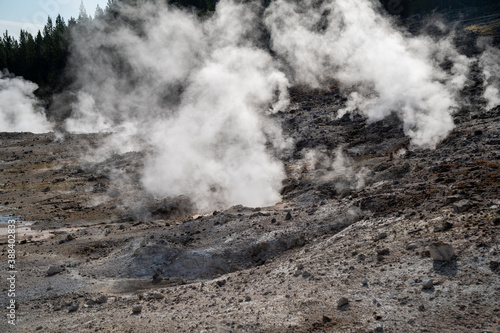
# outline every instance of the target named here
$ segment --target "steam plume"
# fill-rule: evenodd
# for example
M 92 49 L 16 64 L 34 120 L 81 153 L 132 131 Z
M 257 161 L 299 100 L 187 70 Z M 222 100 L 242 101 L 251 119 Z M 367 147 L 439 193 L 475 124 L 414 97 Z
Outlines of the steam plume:
M 273 2 L 267 12 L 266 23 L 272 33 L 273 49 L 289 63 L 296 81 L 316 86 L 329 77 L 333 77 L 340 81 L 344 87 L 352 91 L 344 112 L 360 110 L 372 121 L 377 121 L 394 112 L 403 120 L 406 132 L 416 145 L 433 147 L 453 129 L 452 113 L 457 106 L 456 94 L 465 84 L 468 71 L 469 59 L 458 54 L 448 38 L 436 42 L 427 36 L 413 36 L 394 27 L 393 22 L 381 13 L 380 5 L 368 0 L 339 1 L 335 0 L 323 1 L 306 0 L 301 2 L 278 0 Z M 446 60 L 454 64 L 449 74 L 440 68 L 439 64 Z
M 285 176 L 282 163 L 276 160 L 270 149 L 278 151 L 287 145 L 278 126 L 266 115 L 287 108 L 289 82 L 320 86 L 325 79 L 335 78 L 349 98 L 339 117 L 346 112 L 363 112 L 371 122 L 380 120 L 393 113 L 399 115 L 414 145 L 433 148 L 454 128 L 452 116 L 459 104 L 458 93 L 466 84 L 471 59 L 459 54 L 452 44 L 453 33 L 441 38 L 411 34 L 397 27 L 375 0 L 273 1 L 265 11 L 255 2 L 238 3 L 230 0 L 221 0 L 213 16 L 200 20 L 195 14 L 154 2 L 146 2 L 135 8 L 121 7 L 121 20 L 110 25 L 101 20 L 94 20 L 88 31 L 81 29 L 74 32 L 72 67 L 75 68 L 77 97 L 72 117 L 66 122 L 66 129 L 76 132 L 110 131 L 114 133 L 100 150 L 103 156 L 110 152 L 124 152 L 148 148 L 142 182 L 147 191 L 159 197 L 187 194 L 203 210 L 237 204 L 259 206 L 271 204 L 279 200 L 279 189 Z M 482 58 L 483 67 L 489 69 L 487 96 L 495 103 L 495 67 L 489 60 L 493 54 Z M 339 152 L 334 169 L 350 173 L 355 188 L 363 186 L 363 173 L 352 172 Z M 266 37 L 270 37 L 272 52 L 266 46 Z M 266 27 L 270 36 L 263 33 Z
M 487 46 L 485 50 L 480 57 L 479 62 L 480 65 L 483 70 L 483 73 L 485 81 L 484 83 L 485 89 L 483 96 L 487 101 L 487 108 L 492 109 L 500 104 L 500 50 L 495 48 L 491 46 Z
M 282 164 L 273 158 L 267 147 L 269 143 L 279 146 L 283 144 L 280 132 L 275 130 L 266 117 L 267 113 L 281 110 L 288 105 L 288 81 L 283 73 L 278 70 L 271 55 L 256 46 L 261 35 L 255 31 L 260 7 L 244 5 L 225 0 L 218 3 L 216 15 L 202 23 L 193 15 L 171 7 L 144 5 L 137 12 L 123 7 L 123 13 L 144 27 L 138 31 L 124 25 L 115 30 L 108 26 L 95 26 L 96 31 L 91 40 L 83 36 L 78 36 L 76 63 L 81 64 L 79 78 L 80 91 L 74 116 L 66 122 L 68 130 L 111 130 L 122 136 L 124 127 L 151 146 L 152 154 L 147 158 L 143 179 L 144 186 L 150 192 L 160 197 L 188 194 L 201 210 L 235 204 L 254 206 L 270 205 L 280 200 L 279 191 L 285 175 Z M 121 65 L 121 72 L 117 72 L 116 63 Z M 116 145 L 108 149 L 119 149 Z
M 33 93 L 39 87 L 35 84 L 20 77 L 11 77 L 10 75 L 0 72 L 0 132 L 23 132 L 44 133 L 52 130 L 52 126 L 48 121 L 42 111 Z

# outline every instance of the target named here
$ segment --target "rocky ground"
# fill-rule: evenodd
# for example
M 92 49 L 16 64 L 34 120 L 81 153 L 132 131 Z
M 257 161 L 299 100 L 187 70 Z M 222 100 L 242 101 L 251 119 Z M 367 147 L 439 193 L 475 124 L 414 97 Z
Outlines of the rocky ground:
M 456 128 L 435 150 L 412 147 L 397 117 L 370 124 L 360 115 L 335 117 L 344 101 L 334 83 L 316 91 L 295 86 L 291 92 L 293 103 L 288 111 L 275 115 L 275 120 L 281 122 L 286 136 L 294 139 L 295 148 L 279 157 L 286 163 L 287 177 L 282 190 L 283 201 L 271 207 L 251 208 L 238 206 L 197 216 L 185 197 L 156 201 L 141 190 L 138 179 L 144 152 L 115 155 L 91 161 L 84 157 L 107 137 L 94 135 L 0 133 L 0 214 L 3 222 L 13 215 L 19 219 L 17 254 L 17 324 L 14 330 L 4 318 L 0 322 L 0 332 L 396 332 L 500 332 L 500 107 L 487 112 L 480 102 L 472 100 L 454 115 Z M 2 294 L 1 307 L 6 308 L 7 228 L 0 224 Z M 477 85 L 468 94 L 478 96 Z

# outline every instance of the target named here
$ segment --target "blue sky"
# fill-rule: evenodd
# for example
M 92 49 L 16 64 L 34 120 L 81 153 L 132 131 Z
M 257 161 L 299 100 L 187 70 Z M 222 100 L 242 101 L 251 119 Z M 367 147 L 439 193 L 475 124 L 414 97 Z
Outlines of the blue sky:
M 8 30 L 10 35 L 17 38 L 21 29 L 27 30 L 34 35 L 39 29 L 41 30 L 47 21 L 48 16 L 52 16 L 53 21 L 59 13 L 67 22 L 69 17 L 78 17 L 81 0 L 0 0 L 0 32 L 2 37 L 5 31 Z M 108 0 L 82 0 L 88 14 L 94 16 L 95 10 L 98 3 L 104 10 Z

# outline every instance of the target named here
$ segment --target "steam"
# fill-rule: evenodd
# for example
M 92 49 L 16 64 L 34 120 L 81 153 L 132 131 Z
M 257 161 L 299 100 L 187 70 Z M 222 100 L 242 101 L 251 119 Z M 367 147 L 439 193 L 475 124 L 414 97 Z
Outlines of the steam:
M 249 6 L 226 0 L 219 2 L 215 16 L 202 22 L 194 15 L 169 7 L 147 4 L 134 11 L 124 6 L 123 13 L 142 28 L 138 30 L 126 25 L 115 28 L 103 25 L 94 25 L 95 32 L 90 39 L 83 33 L 77 36 L 75 64 L 79 70 L 79 92 L 74 115 L 65 123 L 69 131 L 114 131 L 105 149 L 111 151 L 134 149 L 140 141 L 150 147 L 151 153 L 146 159 L 142 185 L 151 193 L 159 197 L 188 195 L 201 210 L 225 207 L 236 204 L 251 206 L 271 205 L 280 200 L 279 191 L 285 175 L 283 165 L 273 157 L 268 146 L 282 147 L 285 143 L 276 127 L 266 116 L 288 106 L 288 81 L 269 53 L 257 47 L 261 35 L 255 29 L 258 23 L 259 6 Z
M 395 113 L 403 120 L 405 132 L 416 146 L 434 148 L 454 127 L 452 116 L 459 105 L 459 93 L 466 84 L 471 59 L 459 54 L 452 43 L 453 35 L 444 31 L 445 25 L 435 24 L 445 37 L 414 35 L 396 27 L 374 0 L 312 0 L 298 1 L 276 0 L 265 10 L 256 2 L 221 0 L 212 16 L 201 19 L 193 13 L 155 2 L 145 2 L 138 7 L 121 7 L 120 19 L 111 26 L 102 20 L 95 20 L 88 26 L 74 31 L 71 65 L 76 75 L 74 112 L 64 125 L 69 131 L 82 133 L 107 131 L 113 133 L 95 153 L 94 160 L 103 160 L 112 153 L 121 153 L 147 149 L 141 182 L 146 190 L 158 198 L 188 195 L 201 211 L 233 205 L 264 206 L 280 201 L 279 191 L 285 176 L 283 164 L 274 157 L 291 143 L 283 138 L 279 124 L 274 123 L 269 115 L 289 107 L 288 86 L 298 83 L 319 87 L 326 79 L 335 78 L 349 99 L 338 116 L 351 112 L 362 112 L 371 121 L 377 121 Z M 358 168 L 338 150 L 335 160 L 311 155 L 307 158 L 327 160 L 330 179 L 344 178 L 349 190 L 364 187 L 366 171 Z M 481 59 L 488 85 L 485 95 L 493 106 L 498 101 L 498 65 L 494 60 L 498 50 L 490 49 Z
M 305 161 L 309 173 L 313 173 L 316 171 L 321 170 L 316 176 L 321 182 L 334 183 L 334 187 L 337 192 L 340 193 L 345 190 L 360 190 L 365 187 L 368 175 L 368 169 L 362 167 L 348 156 L 344 154 L 342 145 L 335 150 L 333 158 L 327 153 L 316 150 L 311 150 L 307 151 L 302 162 L 303 164 Z
M 38 102 L 33 93 L 38 87 L 36 84 L 19 77 L 13 77 L 7 74 L 0 72 L 0 132 L 22 132 L 45 133 L 52 130 L 52 126 L 48 121 L 43 113 L 42 109 L 38 106 Z
M 380 6 L 374 1 L 364 0 L 340 1 L 320 1 L 306 0 L 302 2 L 278 0 L 273 2 L 267 12 L 266 23 L 272 33 L 272 48 L 289 63 L 295 81 L 316 86 L 329 77 L 337 78 L 346 90 L 351 90 L 346 107 L 340 114 L 357 110 L 363 112 L 370 121 L 379 121 L 395 111 L 403 121 L 406 134 L 410 136 L 414 144 L 432 148 L 454 128 L 452 114 L 458 105 L 456 94 L 465 85 L 470 60 L 456 51 L 452 45 L 450 37 L 436 41 L 427 36 L 413 36 L 394 27 L 393 22 L 382 14 Z M 439 65 L 445 61 L 450 61 L 454 64 L 448 74 Z
M 485 50 L 482 54 L 479 59 L 479 64 L 483 71 L 485 91 L 484 90 L 483 96 L 487 101 L 487 109 L 491 109 L 495 107 L 500 105 L 500 61 L 499 63 L 500 55 L 500 50 L 491 46 L 486 46 Z

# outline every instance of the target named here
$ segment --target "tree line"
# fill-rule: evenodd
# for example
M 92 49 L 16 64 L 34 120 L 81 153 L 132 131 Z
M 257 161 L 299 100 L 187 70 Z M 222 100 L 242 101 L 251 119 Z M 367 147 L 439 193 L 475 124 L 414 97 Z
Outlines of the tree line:
M 107 7 L 103 9 L 97 6 L 94 17 L 88 15 L 82 2 L 78 18 L 70 18 L 67 23 L 61 15 L 56 16 L 55 23 L 50 16 L 43 30 L 34 35 L 22 29 L 17 39 L 6 31 L 0 37 L 0 71 L 6 71 L 17 76 L 21 76 L 30 81 L 37 83 L 41 90 L 52 92 L 63 89 L 69 79 L 65 74 L 65 69 L 70 53 L 70 47 L 73 29 L 86 29 L 92 20 L 106 20 L 110 21 L 117 20 L 119 16 L 118 6 L 123 4 L 132 5 L 137 5 L 140 0 L 108 0 Z M 217 0 L 167 0 L 170 4 L 186 7 L 194 7 L 201 13 L 214 11 Z
M 70 52 L 72 29 L 85 29 L 92 20 L 106 20 L 112 22 L 119 19 L 120 13 L 118 6 L 122 4 L 131 5 L 137 5 L 145 0 L 109 0 L 104 10 L 97 6 L 93 19 L 88 15 L 82 3 L 78 18 L 70 18 L 67 23 L 59 14 L 54 21 L 49 17 L 44 28 L 34 36 L 26 31 L 21 31 L 18 40 L 6 32 L 0 38 L 0 71 L 7 70 L 11 73 L 25 78 L 36 83 L 44 90 L 51 92 L 62 89 L 67 83 L 68 77 L 64 75 Z M 398 15 L 407 16 L 411 14 L 433 10 L 437 6 L 443 8 L 451 6 L 457 6 L 453 0 L 380 0 L 389 12 L 398 8 Z M 214 11 L 218 0 L 164 0 L 170 4 L 183 7 L 194 8 L 202 15 Z M 494 4 L 497 0 L 463 0 L 459 3 L 462 7 L 465 3 L 471 6 Z M 272 0 L 262 0 L 266 7 Z

